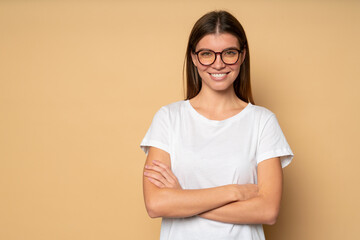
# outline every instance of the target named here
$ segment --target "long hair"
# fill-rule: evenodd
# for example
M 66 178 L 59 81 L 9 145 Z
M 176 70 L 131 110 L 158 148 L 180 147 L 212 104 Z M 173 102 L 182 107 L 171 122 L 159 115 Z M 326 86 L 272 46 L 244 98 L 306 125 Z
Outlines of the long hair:
M 245 32 L 242 26 L 236 18 L 227 11 L 212 11 L 201 17 L 195 24 L 190 34 L 184 64 L 184 72 L 186 76 L 186 100 L 195 97 L 200 92 L 202 84 L 197 69 L 193 63 L 191 55 L 195 50 L 198 43 L 205 35 L 219 33 L 227 33 L 231 34 L 237 38 L 241 49 L 246 49 L 246 53 L 245 58 L 240 68 L 240 72 L 233 84 L 234 90 L 237 97 L 246 102 L 250 102 L 254 105 L 254 101 L 252 95 L 250 81 L 250 59 L 249 48 Z

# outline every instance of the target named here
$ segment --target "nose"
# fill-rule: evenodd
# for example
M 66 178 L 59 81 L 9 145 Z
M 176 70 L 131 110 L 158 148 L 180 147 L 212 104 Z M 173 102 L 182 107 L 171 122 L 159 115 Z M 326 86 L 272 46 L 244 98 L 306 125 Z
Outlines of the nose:
M 215 60 L 215 61 L 212 65 L 213 68 L 217 70 L 218 70 L 222 69 L 226 67 L 226 64 L 222 61 L 221 57 L 221 53 L 216 53 Z

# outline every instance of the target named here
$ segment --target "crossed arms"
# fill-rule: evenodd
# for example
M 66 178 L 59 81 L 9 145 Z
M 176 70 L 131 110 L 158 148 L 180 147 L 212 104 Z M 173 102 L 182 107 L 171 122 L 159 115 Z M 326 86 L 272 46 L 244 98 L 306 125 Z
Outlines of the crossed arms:
M 170 154 L 160 149 L 150 146 L 144 169 L 143 187 L 145 204 L 149 216 L 153 218 L 158 217 L 180 218 L 193 216 L 197 215 L 204 218 L 226 223 L 243 224 L 267 224 L 271 225 L 275 223 L 279 212 L 282 192 L 282 170 L 279 157 L 268 159 L 259 163 L 257 170 L 258 174 L 258 184 L 232 184 L 211 188 L 191 190 L 183 190 L 171 170 Z

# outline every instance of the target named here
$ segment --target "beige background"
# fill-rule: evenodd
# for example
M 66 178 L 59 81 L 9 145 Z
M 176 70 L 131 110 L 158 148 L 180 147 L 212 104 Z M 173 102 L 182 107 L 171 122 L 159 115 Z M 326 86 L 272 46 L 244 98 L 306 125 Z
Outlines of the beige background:
M 207 11 L 218 9 L 230 10 L 240 21 L 246 30 L 250 46 L 253 91 L 256 103 L 275 112 L 295 155 L 293 163 L 285 169 L 285 189 L 280 217 L 276 225 L 265 228 L 268 240 L 341 239 L 357 239 L 359 215 L 359 144 L 360 97 L 358 93 L 360 85 L 359 57 L 360 53 L 360 1 L 219 1 L 215 0 L 197 1 L 20 1 L 0 1 L 0 240 L 96 239 L 158 239 L 160 222 L 147 217 L 142 198 L 142 171 L 145 155 L 138 146 L 150 124 L 154 113 L 163 105 L 183 99 L 182 78 L 182 66 L 188 34 L 195 21 Z

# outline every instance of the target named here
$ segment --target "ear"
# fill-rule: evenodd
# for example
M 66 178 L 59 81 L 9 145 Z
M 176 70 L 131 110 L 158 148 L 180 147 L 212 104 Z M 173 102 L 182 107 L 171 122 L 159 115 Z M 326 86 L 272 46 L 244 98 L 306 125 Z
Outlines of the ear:
M 242 53 L 241 54 L 241 63 L 240 66 L 242 64 L 245 59 L 246 55 L 246 48 L 244 48 Z
M 196 54 L 195 55 L 192 51 L 191 54 L 192 61 L 195 66 L 196 68 L 197 66 L 197 64 L 198 62 Z

